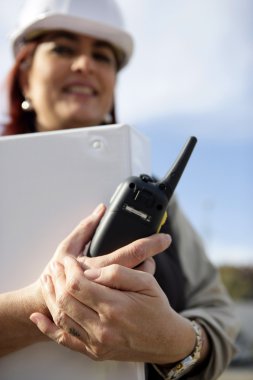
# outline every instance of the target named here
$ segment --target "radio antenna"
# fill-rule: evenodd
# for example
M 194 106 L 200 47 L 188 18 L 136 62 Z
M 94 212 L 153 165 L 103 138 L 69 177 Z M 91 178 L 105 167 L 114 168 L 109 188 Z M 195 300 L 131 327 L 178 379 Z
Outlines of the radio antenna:
M 190 157 L 195 146 L 197 142 L 197 138 L 193 136 L 189 138 L 189 139 L 184 146 L 178 157 L 170 169 L 162 180 L 157 183 L 157 184 L 161 190 L 163 190 L 166 194 L 169 201 L 182 175 Z

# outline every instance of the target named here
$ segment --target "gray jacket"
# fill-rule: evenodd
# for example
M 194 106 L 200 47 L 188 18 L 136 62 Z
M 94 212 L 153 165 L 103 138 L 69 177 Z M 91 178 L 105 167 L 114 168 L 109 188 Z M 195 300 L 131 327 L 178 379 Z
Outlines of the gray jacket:
M 179 313 L 185 317 L 191 319 L 197 319 L 200 324 L 205 328 L 209 336 L 211 342 L 212 348 L 211 358 L 206 368 L 202 369 L 202 372 L 192 377 L 188 376 L 189 379 L 213 380 L 218 378 L 231 360 L 236 351 L 235 346 L 235 340 L 239 330 L 239 324 L 234 311 L 233 305 L 221 281 L 217 270 L 207 257 L 202 242 L 180 209 L 177 202 L 173 199 L 170 205 L 170 219 L 172 228 L 177 244 L 177 248 L 185 280 L 185 309 Z

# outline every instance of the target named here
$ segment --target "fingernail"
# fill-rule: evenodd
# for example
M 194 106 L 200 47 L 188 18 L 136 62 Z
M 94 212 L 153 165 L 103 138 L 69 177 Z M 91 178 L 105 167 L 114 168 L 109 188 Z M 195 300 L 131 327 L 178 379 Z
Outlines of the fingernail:
M 104 211 L 105 205 L 102 203 L 100 204 L 96 207 L 92 213 L 92 215 L 96 216 L 100 215 L 100 214 L 102 211 L 103 209 Z
M 172 239 L 170 235 L 168 234 L 163 234 L 164 238 L 166 242 L 167 243 L 171 243 Z
M 99 278 L 99 277 L 101 273 L 101 269 L 95 268 L 91 268 L 93 269 L 87 269 L 84 273 L 85 277 L 90 280 L 94 280 L 98 278 Z
M 34 314 L 30 315 L 29 319 L 32 320 L 30 321 L 37 325 L 39 323 L 39 319 L 35 316 L 37 315 L 32 315 Z

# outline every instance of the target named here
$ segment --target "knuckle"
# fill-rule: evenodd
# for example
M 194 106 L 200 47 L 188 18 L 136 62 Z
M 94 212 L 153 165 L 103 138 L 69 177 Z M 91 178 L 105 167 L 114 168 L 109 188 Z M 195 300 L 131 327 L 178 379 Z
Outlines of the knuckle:
M 58 344 L 63 346 L 67 346 L 68 342 L 68 337 L 66 332 L 65 331 L 61 331 L 60 335 L 58 336 L 56 340 Z
M 66 290 L 64 290 L 56 299 L 56 303 L 59 309 L 65 308 L 64 307 L 65 305 L 67 301 L 66 301 L 68 297 L 68 294 Z
M 65 325 L 67 317 L 65 313 L 61 310 L 59 310 L 54 317 L 54 321 L 56 325 L 56 326 L 60 327 L 63 327 Z
M 101 332 L 101 338 L 107 339 L 106 338 L 111 324 L 112 325 L 117 325 L 119 320 L 121 319 L 122 313 L 122 306 L 121 302 L 117 302 L 117 303 L 108 304 L 103 307 L 103 312 L 105 316 L 107 323 L 107 334 L 106 331 Z M 115 284 L 117 284 L 116 281 Z
M 112 335 L 110 327 L 106 326 L 103 326 L 97 331 L 96 340 L 97 341 L 96 348 L 100 354 L 101 355 L 103 355 L 107 350 L 110 345 L 111 343 L 112 345 L 112 339 L 113 335 Z
M 116 281 L 120 274 L 121 268 L 119 264 L 114 264 L 110 265 L 110 266 L 106 268 L 106 272 L 107 271 L 109 276 L 112 281 Z M 103 269 L 102 270 L 103 272 Z
M 144 243 L 140 241 L 136 241 L 130 248 L 130 255 L 139 262 L 141 262 L 145 260 L 147 255 L 147 251 L 146 247 Z
M 66 292 L 71 294 L 76 293 L 79 289 L 80 291 L 80 282 L 78 276 L 71 276 L 66 283 Z
M 96 361 L 113 360 L 115 353 L 115 349 L 117 350 L 118 345 L 112 330 L 109 326 L 101 326 L 96 332 L 96 337 L 92 341 L 90 345 L 89 350 L 92 356 L 92 359 Z
M 155 277 L 152 274 L 148 273 L 145 272 L 143 276 L 142 275 L 142 280 L 145 287 L 146 288 L 153 288 L 153 287 L 156 283 Z
M 93 353 L 96 361 L 102 361 L 108 359 L 108 351 L 107 347 L 99 342 L 93 346 Z

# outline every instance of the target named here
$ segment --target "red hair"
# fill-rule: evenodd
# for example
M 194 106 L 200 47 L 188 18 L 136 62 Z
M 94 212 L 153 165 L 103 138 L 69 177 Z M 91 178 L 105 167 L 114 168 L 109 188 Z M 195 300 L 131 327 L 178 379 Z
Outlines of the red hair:
M 6 82 L 8 94 L 7 93 L 8 98 L 7 98 L 9 106 L 9 115 L 10 121 L 4 126 L 2 131 L 2 135 L 8 135 L 28 133 L 35 132 L 35 127 L 34 123 L 35 119 L 35 112 L 30 112 L 24 111 L 21 107 L 22 102 L 25 100 L 20 83 L 19 79 L 20 71 L 26 69 L 21 65 L 28 65 L 29 60 L 31 60 L 38 44 L 38 42 L 31 42 L 33 43 L 26 44 L 21 47 L 15 61 L 14 65 L 8 74 Z

